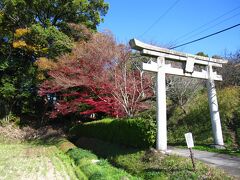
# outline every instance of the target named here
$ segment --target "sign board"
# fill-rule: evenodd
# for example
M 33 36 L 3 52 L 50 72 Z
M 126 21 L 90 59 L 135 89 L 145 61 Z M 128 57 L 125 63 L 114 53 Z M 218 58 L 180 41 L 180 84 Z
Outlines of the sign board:
M 192 138 L 192 133 L 188 132 L 190 133 L 186 133 L 185 136 L 185 137 L 187 144 L 188 148 L 190 148 L 194 147 L 193 136 Z

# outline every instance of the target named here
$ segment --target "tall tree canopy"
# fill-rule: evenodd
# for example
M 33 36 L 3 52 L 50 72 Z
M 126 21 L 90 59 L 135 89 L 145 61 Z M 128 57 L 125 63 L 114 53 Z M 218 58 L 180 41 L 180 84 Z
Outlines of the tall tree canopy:
M 28 103 L 35 101 L 36 97 L 37 84 L 39 83 L 39 78 L 38 67 L 34 65 L 36 61 L 41 61 L 46 62 L 50 59 L 55 59 L 62 54 L 71 52 L 73 47 L 74 41 L 85 40 L 89 39 L 88 29 L 95 31 L 98 24 L 103 20 L 103 16 L 107 13 L 108 5 L 102 0 L 2 0 L 0 3 L 0 84 L 0 119 L 2 114 L 8 114 L 13 108 L 22 110 L 27 103 L 29 107 L 34 107 Z
M 96 26 L 102 21 L 102 17 L 107 13 L 108 8 L 108 4 L 105 3 L 104 0 L 3 0 L 0 2 L 1 16 L 1 24 L 3 29 L 12 29 L 28 27 L 33 24 L 40 23 L 43 27 L 54 26 L 61 28 L 66 25 L 66 23 L 84 24 L 88 27 L 92 29 L 96 29 Z

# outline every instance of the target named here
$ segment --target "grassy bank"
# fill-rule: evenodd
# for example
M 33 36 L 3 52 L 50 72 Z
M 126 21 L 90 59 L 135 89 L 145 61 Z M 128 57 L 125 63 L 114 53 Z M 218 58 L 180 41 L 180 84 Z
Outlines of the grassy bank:
M 99 158 L 98 156 L 94 154 L 90 151 L 80 148 L 77 147 L 65 138 L 55 138 L 53 137 L 46 140 L 41 140 L 30 142 L 36 145 L 41 144 L 48 145 L 46 146 L 53 145 L 53 144 L 57 147 L 63 152 L 73 161 L 75 166 L 76 166 L 75 171 L 76 175 L 80 177 L 81 180 L 82 178 L 82 174 L 84 174 L 84 179 L 101 180 L 105 180 L 117 179 L 115 180 L 126 179 L 132 180 L 137 179 L 137 178 L 131 175 L 125 171 L 120 168 L 117 168 L 111 165 L 107 160 L 103 158 Z
M 77 146 L 91 150 L 96 154 L 101 157 L 105 158 L 114 165 L 125 170 L 129 173 L 142 179 L 230 179 L 232 178 L 222 172 L 222 171 L 208 166 L 201 162 L 197 161 L 196 166 L 196 171 L 193 170 L 191 162 L 189 158 L 184 158 L 176 156 L 172 156 L 164 155 L 160 153 L 153 150 L 130 149 L 126 147 L 108 143 L 99 140 L 93 139 L 84 138 L 80 138 L 77 142 Z
M 132 176 L 123 170 L 112 166 L 106 159 L 100 159 L 94 154 L 86 150 L 78 148 L 66 139 L 60 132 L 49 127 L 40 130 L 40 132 L 34 132 L 37 134 L 43 134 L 38 136 L 38 138 L 30 139 L 26 141 L 24 138 L 26 131 L 15 126 L 7 126 L 5 127 L 1 127 L 3 131 L 8 129 L 10 133 L 3 137 L 0 132 L 0 179 L 9 179 L 13 180 L 18 179 L 49 179 L 53 180 L 58 179 L 79 179 L 83 180 L 88 179 L 96 180 L 103 179 L 138 179 Z M 11 132 L 17 132 L 19 135 L 13 137 Z
M 29 144 L 11 143 L 0 143 L 0 169 L 1 179 L 12 179 L 10 180 L 19 179 L 62 179 L 77 179 L 78 177 L 76 176 L 75 169 L 76 168 L 72 160 L 55 146 L 37 146 Z M 82 176 L 78 178 L 82 178 Z

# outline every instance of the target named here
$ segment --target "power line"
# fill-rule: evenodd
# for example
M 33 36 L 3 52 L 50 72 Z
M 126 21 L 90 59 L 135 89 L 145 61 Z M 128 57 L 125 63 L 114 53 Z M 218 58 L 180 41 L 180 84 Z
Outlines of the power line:
M 239 6 L 235 8 L 230 10 L 231 11 L 228 11 L 225 13 L 221 15 L 206 23 L 202 25 L 200 25 L 200 26 L 185 34 L 184 34 L 173 41 L 175 42 L 179 40 L 179 39 L 183 39 L 183 38 L 188 36 L 193 33 L 206 26 L 209 24 L 210 24 L 227 15 L 233 12 L 234 11 L 238 10 L 240 7 L 240 6 Z
M 232 16 L 221 21 L 220 22 L 209 27 L 204 29 L 201 31 L 192 35 L 187 38 L 185 38 L 181 41 L 180 42 L 180 43 L 187 40 L 192 38 L 202 33 L 207 31 L 208 30 L 213 28 L 219 25 L 220 24 L 221 24 L 235 17 L 240 15 L 240 12 Z
M 211 34 L 195 40 L 182 44 L 176 46 L 169 49 L 174 49 L 180 47 L 185 46 L 185 45 L 193 43 L 207 38 L 221 33 L 234 28 L 238 26 L 240 26 L 240 23 L 235 25 L 222 30 Z
M 156 19 L 157 20 L 153 22 L 149 27 L 150 28 L 148 28 L 138 37 L 141 37 L 151 30 L 157 23 L 171 11 L 177 4 L 180 0 L 176 0 L 161 16 L 158 17 L 160 18 Z

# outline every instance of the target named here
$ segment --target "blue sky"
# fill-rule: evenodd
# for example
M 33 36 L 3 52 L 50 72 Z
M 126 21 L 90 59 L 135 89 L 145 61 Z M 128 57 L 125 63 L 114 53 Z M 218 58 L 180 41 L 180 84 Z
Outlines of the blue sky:
M 136 38 L 142 41 L 149 43 L 157 44 L 164 47 L 175 46 L 210 34 L 240 23 L 240 0 L 203 0 L 199 1 L 181 0 L 119 0 L 104 0 L 110 4 L 109 12 L 104 18 L 104 23 L 101 23 L 98 29 L 99 31 L 110 30 L 116 38 L 118 42 L 127 43 L 132 38 Z M 211 56 L 214 55 L 219 55 L 223 56 L 227 53 L 233 53 L 240 48 L 240 25 L 238 27 L 201 41 L 178 48 L 176 50 L 194 54 L 201 51 Z M 170 7 L 173 7 L 170 11 L 166 12 Z M 172 5 L 176 2 L 177 2 L 175 6 Z

